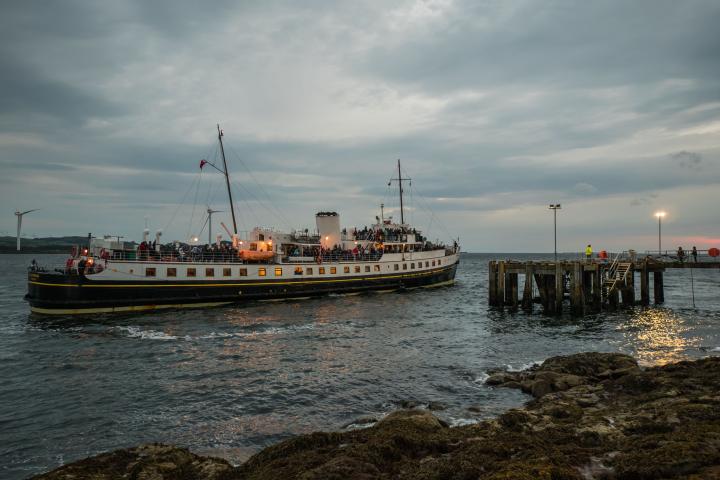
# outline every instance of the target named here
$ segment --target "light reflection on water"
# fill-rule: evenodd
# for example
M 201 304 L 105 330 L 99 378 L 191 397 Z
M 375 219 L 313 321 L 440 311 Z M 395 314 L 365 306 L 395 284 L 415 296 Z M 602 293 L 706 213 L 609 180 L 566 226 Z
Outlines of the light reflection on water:
M 6 317 L 0 325 L 0 424 L 0 478 L 23 478 L 57 465 L 59 457 L 66 462 L 101 451 L 151 441 L 175 443 L 240 462 L 263 446 L 299 433 L 337 429 L 362 416 L 387 414 L 405 400 L 442 402 L 448 409 L 437 413 L 449 422 L 462 423 L 495 415 L 527 399 L 518 391 L 485 387 L 483 380 L 489 368 L 519 369 L 555 355 L 587 351 L 618 351 L 636 355 L 644 364 L 656 364 L 720 353 L 720 317 L 717 297 L 720 271 L 695 271 L 693 276 L 697 309 L 692 308 L 689 271 L 674 271 L 666 273 L 666 306 L 605 313 L 576 318 L 567 315 L 556 317 L 495 311 L 487 308 L 487 255 L 464 255 L 455 287 L 423 291 L 240 305 L 225 308 L 83 318 L 48 318 L 29 315 L 23 301 L 25 267 L 30 257 L 8 255 L 0 259 L 2 271 L 8 272 L 0 291 L 0 304 Z M 481 414 L 467 410 L 474 405 Z
M 687 325 L 687 319 L 669 309 L 656 307 L 633 311 L 627 322 L 620 327 L 627 337 L 627 344 L 633 346 L 638 361 L 645 365 L 661 365 L 678 361 L 686 358 L 686 352 L 690 349 L 698 349 L 702 344 L 702 339 L 695 335 L 691 326 Z

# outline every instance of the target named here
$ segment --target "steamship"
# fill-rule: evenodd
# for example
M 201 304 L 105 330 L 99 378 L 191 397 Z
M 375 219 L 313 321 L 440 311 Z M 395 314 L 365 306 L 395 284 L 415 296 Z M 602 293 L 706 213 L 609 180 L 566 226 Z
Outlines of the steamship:
M 230 231 L 232 242 L 221 242 L 220 235 L 210 249 L 177 244 L 161 245 L 159 231 L 152 243 L 147 228 L 139 247 L 114 237 L 88 238 L 88 244 L 74 248 L 66 263 L 58 268 L 46 268 L 33 264 L 28 273 L 28 292 L 25 297 L 34 313 L 66 315 L 100 313 L 146 311 L 161 309 L 228 305 L 246 301 L 296 299 L 335 294 L 353 294 L 372 291 L 391 291 L 448 285 L 453 283 L 459 260 L 460 247 L 457 242 L 447 245 L 430 241 L 404 220 L 402 172 L 398 161 L 396 178 L 400 200 L 400 223 L 381 214 L 368 228 L 341 228 L 340 217 L 335 211 L 319 212 L 315 217 L 317 230 L 311 233 L 307 230 L 284 232 L 269 228 L 256 227 L 243 238 L 238 235 L 223 142 L 223 131 L 218 127 L 218 139 L 222 156 L 223 168 L 203 160 L 201 168 L 207 163 L 225 176 L 235 234 Z

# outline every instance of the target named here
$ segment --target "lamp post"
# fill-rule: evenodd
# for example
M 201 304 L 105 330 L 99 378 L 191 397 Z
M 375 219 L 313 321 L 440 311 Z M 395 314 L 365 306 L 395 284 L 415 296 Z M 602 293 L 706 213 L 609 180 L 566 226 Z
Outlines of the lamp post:
M 661 255 L 661 222 L 662 218 L 667 214 L 663 211 L 659 211 L 654 214 L 657 217 L 658 221 L 658 254 Z
M 557 261 L 557 210 L 561 208 L 561 204 L 551 204 L 547 207 L 552 210 L 553 210 L 554 216 L 554 257 L 556 263 Z

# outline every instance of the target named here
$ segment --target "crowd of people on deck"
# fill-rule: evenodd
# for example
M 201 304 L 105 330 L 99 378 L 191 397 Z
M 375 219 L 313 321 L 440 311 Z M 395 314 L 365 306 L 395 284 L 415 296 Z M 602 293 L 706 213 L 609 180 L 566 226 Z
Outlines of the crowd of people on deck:
M 236 251 L 230 242 L 220 242 L 219 244 L 191 245 L 176 243 L 157 246 L 156 242 L 147 242 L 143 241 L 138 247 L 136 253 L 136 259 L 141 260 L 195 262 L 240 262 Z
M 354 231 L 354 238 L 357 240 L 371 240 L 379 242 L 396 242 L 407 241 L 407 234 L 414 234 L 416 242 L 423 242 L 427 240 L 414 228 L 399 227 L 389 228 L 368 228 L 366 225 L 363 229 Z M 343 229 L 343 234 L 347 235 L 346 229 Z

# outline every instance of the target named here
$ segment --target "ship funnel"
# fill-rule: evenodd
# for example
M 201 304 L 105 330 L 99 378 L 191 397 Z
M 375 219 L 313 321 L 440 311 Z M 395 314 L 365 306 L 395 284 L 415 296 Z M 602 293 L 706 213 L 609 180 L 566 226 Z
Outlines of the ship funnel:
M 316 215 L 316 224 L 320 237 L 321 248 L 330 249 L 337 245 L 342 245 L 340 226 L 340 216 L 335 212 L 318 212 Z

